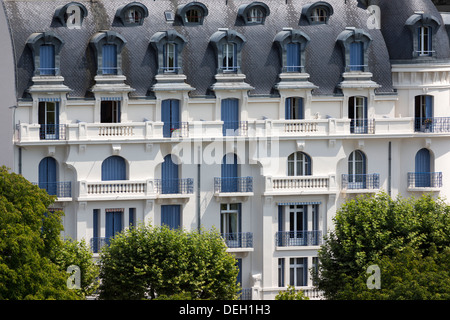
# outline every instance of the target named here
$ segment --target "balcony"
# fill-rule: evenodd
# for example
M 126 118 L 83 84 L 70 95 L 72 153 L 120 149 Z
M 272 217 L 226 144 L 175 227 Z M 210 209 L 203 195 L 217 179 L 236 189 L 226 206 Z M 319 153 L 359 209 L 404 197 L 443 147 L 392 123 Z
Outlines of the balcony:
M 318 246 L 322 244 L 322 231 L 318 230 L 311 231 L 282 231 L 276 232 L 276 246 L 281 247 L 304 246 Z
M 65 140 L 66 138 L 66 125 L 52 124 L 44 125 L 46 124 L 41 124 L 40 127 L 39 132 L 39 136 L 41 140 Z
M 341 187 L 343 191 L 348 192 L 375 192 L 379 190 L 380 186 L 380 178 L 379 174 L 375 173 L 376 174 L 342 174 Z
M 246 121 L 227 121 L 223 123 L 222 131 L 223 129 L 223 136 L 247 136 L 248 134 L 248 122 Z
M 171 125 L 165 123 L 163 127 L 163 137 L 168 138 L 176 138 L 174 137 L 180 138 L 184 138 L 189 137 L 189 126 L 188 122 L 178 122 L 174 123 L 169 124 Z
M 414 126 L 415 132 L 430 133 L 449 133 L 450 131 L 450 117 L 430 117 L 428 118 L 415 118 L 414 122 Z
M 103 247 L 109 244 L 108 238 L 104 237 L 94 237 L 90 239 L 90 247 L 92 252 L 95 253 L 99 253 Z
M 375 132 L 375 120 L 373 119 L 352 119 L 350 125 L 350 132 L 353 134 L 374 134 Z
M 253 196 L 253 177 L 247 176 L 249 177 L 230 177 L 226 178 L 216 177 L 214 179 L 214 195 L 219 202 L 219 199 L 224 197 L 233 198 L 238 198 L 242 201 L 246 201 L 249 196 Z
M 159 179 L 151 179 L 143 181 L 124 180 L 112 181 L 104 181 L 92 182 L 80 181 L 79 186 L 79 201 L 98 200 L 117 200 L 140 199 L 178 199 L 176 198 L 187 199 L 193 192 L 193 179 L 189 178 L 185 179 L 173 179 L 173 181 L 163 182 Z
M 440 191 L 443 185 L 442 180 L 442 172 L 429 172 L 423 173 L 410 172 L 408 175 L 408 191 Z
M 330 194 L 336 192 L 336 175 L 329 175 L 327 176 L 293 176 L 277 177 L 265 176 L 265 188 L 264 195 L 287 195 L 310 194 Z
M 253 233 L 249 232 L 242 233 L 240 232 L 238 233 L 223 233 L 222 236 L 228 248 L 227 252 L 228 251 L 253 251 Z
M 36 183 L 32 183 L 37 186 L 38 184 L 39 188 L 46 190 L 49 195 L 53 195 L 57 196 L 58 200 L 61 200 L 61 198 L 70 198 L 72 197 L 71 190 L 71 182 L 70 181 L 66 182 L 54 182 L 42 183 L 44 182 Z

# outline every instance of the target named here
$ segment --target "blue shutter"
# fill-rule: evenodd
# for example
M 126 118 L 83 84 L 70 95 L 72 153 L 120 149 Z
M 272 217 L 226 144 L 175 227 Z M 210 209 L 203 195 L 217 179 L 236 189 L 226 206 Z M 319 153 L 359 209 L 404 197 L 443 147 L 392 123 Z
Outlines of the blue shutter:
M 116 235 L 114 234 L 121 232 L 123 228 L 122 225 L 122 221 L 123 211 L 107 211 L 106 214 L 106 223 L 105 230 L 106 242 L 109 243 L 109 239 L 110 239 Z
M 292 99 L 290 98 L 286 98 L 285 103 L 285 119 L 287 120 L 291 120 L 292 114 L 291 116 L 291 111 Z
M 238 274 L 236 280 L 237 285 L 242 289 L 242 260 L 241 258 L 237 258 L 236 261 L 236 265 L 238 269 Z
M 181 225 L 181 206 L 179 205 L 162 205 L 161 208 L 161 225 L 165 225 L 169 227 L 171 229 L 179 229 Z
M 433 116 L 433 96 L 427 96 L 429 95 L 425 96 L 425 104 L 426 102 L 425 109 L 425 114 L 426 118 L 432 118 Z
M 428 149 L 423 148 L 417 152 L 415 159 L 415 187 L 431 187 L 431 174 L 430 176 L 431 168 L 431 160 L 430 153 Z
M 287 62 L 286 69 L 287 72 L 299 72 L 300 70 L 300 47 L 299 43 L 288 43 L 287 46 L 286 58 Z
M 42 159 L 39 165 L 39 172 L 38 176 L 39 183 L 39 187 L 46 190 L 48 194 L 53 195 L 57 195 L 57 181 L 56 177 L 57 173 L 57 168 L 55 159 L 50 157 L 45 157 L 47 158 Z
M 93 238 L 91 241 L 93 253 L 97 253 L 99 249 L 99 217 L 100 213 L 98 212 L 101 210 L 97 209 L 94 209 L 93 212 Z
M 180 119 L 179 100 L 163 100 L 161 106 L 161 121 L 164 123 L 163 128 L 163 137 L 171 137 L 172 131 L 176 130 L 180 128 Z
M 364 56 L 363 47 L 363 42 L 352 42 L 350 45 L 350 71 L 363 71 L 364 69 L 363 65 L 364 63 L 364 59 L 363 54 Z
M 222 100 L 221 109 L 221 120 L 224 122 L 223 127 L 223 135 L 226 136 L 227 134 L 227 130 L 233 132 L 228 132 L 228 135 L 236 135 L 236 131 L 239 127 L 239 99 L 226 99 Z
M 237 158 L 236 154 L 228 154 L 223 157 L 221 169 L 222 185 L 222 192 L 238 192 L 238 169 Z
M 164 158 L 164 162 L 162 164 L 162 175 L 161 173 L 162 193 L 164 194 L 175 194 L 179 193 L 179 169 L 177 164 L 173 162 L 170 154 Z
M 106 44 L 102 46 L 102 73 L 105 74 L 117 74 L 117 46 L 113 44 Z
M 41 45 L 40 48 L 39 52 L 40 58 L 40 75 L 54 75 L 55 73 L 55 47 L 52 45 Z
M 122 157 L 116 156 L 111 156 L 103 161 L 102 166 L 102 181 L 121 180 L 126 180 L 126 166 L 125 161 Z

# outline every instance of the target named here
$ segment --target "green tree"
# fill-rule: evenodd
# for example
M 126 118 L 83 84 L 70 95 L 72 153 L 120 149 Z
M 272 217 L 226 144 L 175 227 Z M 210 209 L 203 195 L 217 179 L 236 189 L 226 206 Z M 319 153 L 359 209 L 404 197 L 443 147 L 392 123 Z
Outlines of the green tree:
M 110 245 L 102 250 L 100 258 L 100 277 L 101 281 L 99 292 L 101 299 L 154 299 L 158 297 L 169 299 L 180 297 L 194 299 L 233 299 L 237 297 L 238 288 L 236 281 L 238 271 L 233 257 L 226 252 L 226 247 L 219 233 L 215 231 L 189 232 L 182 230 L 171 230 L 166 227 L 140 226 L 123 231 L 111 240 Z
M 310 299 L 306 296 L 305 295 L 303 291 L 301 290 L 296 291 L 294 286 L 289 285 L 286 291 L 281 291 L 276 295 L 275 300 L 308 300 Z
M 430 269 L 426 276 L 434 279 L 430 282 L 420 280 L 421 290 L 428 292 L 419 295 L 424 298 L 438 298 L 446 293 L 436 291 L 436 281 L 445 288 L 446 284 L 438 274 L 445 266 L 446 256 L 450 247 L 450 208 L 442 199 L 426 194 L 419 198 L 390 198 L 385 192 L 373 196 L 361 196 L 344 204 L 334 218 L 335 228 L 326 238 L 325 243 L 319 251 L 319 273 L 314 279 L 316 284 L 328 299 L 390 299 L 413 298 L 412 294 L 401 293 L 401 288 L 408 290 L 406 285 L 400 286 L 420 273 L 428 262 Z M 369 276 L 366 272 L 368 265 L 379 265 L 381 273 L 381 282 L 383 290 L 368 289 L 366 282 Z M 446 289 L 447 295 L 449 289 L 448 285 Z
M 53 260 L 54 251 L 62 245 L 60 235 L 62 228 L 61 217 L 63 212 L 49 212 L 47 208 L 54 202 L 55 197 L 49 195 L 44 191 L 33 185 L 20 175 L 13 173 L 9 173 L 7 168 L 3 166 L 0 170 L 0 299 L 76 299 L 77 295 L 66 287 L 67 275 Z

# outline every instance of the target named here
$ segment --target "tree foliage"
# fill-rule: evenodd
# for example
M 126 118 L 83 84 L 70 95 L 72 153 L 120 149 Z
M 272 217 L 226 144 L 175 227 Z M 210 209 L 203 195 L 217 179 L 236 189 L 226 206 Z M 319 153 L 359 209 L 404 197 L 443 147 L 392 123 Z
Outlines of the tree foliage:
M 290 285 L 288 287 L 286 291 L 281 291 L 275 296 L 275 300 L 309 300 L 309 298 L 305 295 L 303 291 L 301 290 L 296 291 L 294 286 Z
M 226 252 L 226 247 L 219 233 L 215 231 L 189 232 L 182 230 L 171 230 L 165 227 L 141 226 L 123 231 L 112 239 L 110 245 L 102 250 L 100 262 L 100 278 L 102 279 L 99 291 L 101 299 L 154 299 L 158 297 L 165 299 L 180 297 L 192 299 L 232 299 L 236 298 L 238 288 L 236 281 L 238 271 L 233 257 Z
M 60 234 L 62 227 L 61 220 L 62 212 L 48 212 L 48 208 L 54 201 L 54 197 L 50 196 L 44 191 L 33 185 L 20 175 L 8 172 L 7 168 L 1 166 L 0 171 L 0 299 L 76 299 L 76 295 L 66 287 L 67 274 L 52 260 L 55 248 L 59 248 L 62 244 Z
M 319 251 L 319 274 L 315 280 L 319 289 L 323 291 L 327 299 L 438 299 L 449 296 L 450 292 L 448 273 L 450 242 L 450 208 L 442 199 L 427 195 L 417 198 L 390 198 L 385 192 L 374 196 L 361 196 L 344 204 L 334 217 L 335 229 L 326 237 L 326 241 Z M 367 288 L 366 281 L 369 276 L 366 272 L 368 265 L 379 265 L 381 272 L 381 290 Z

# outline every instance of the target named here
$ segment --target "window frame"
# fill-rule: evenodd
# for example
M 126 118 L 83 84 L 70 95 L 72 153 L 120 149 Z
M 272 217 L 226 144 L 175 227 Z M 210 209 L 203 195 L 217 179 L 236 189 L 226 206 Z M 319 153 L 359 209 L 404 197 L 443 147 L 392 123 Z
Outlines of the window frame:
M 413 51 L 412 54 L 413 58 L 418 59 L 432 59 L 436 57 L 436 50 L 435 52 L 436 44 L 436 34 L 441 26 L 440 20 L 434 16 L 428 13 L 415 13 L 409 17 L 405 23 L 406 27 L 409 28 L 412 38 Z M 426 46 L 428 50 L 423 50 L 425 47 L 425 43 L 423 42 L 425 34 L 420 31 L 427 30 L 429 32 Z
M 122 58 L 121 53 L 123 48 L 127 42 L 123 36 L 116 32 L 108 30 L 99 32 L 93 35 L 90 41 L 90 44 L 94 51 L 95 58 L 96 62 L 97 71 L 97 75 L 122 75 Z M 103 73 L 103 45 L 116 45 L 116 67 L 117 72 L 113 74 L 108 74 Z
M 52 32 L 43 32 L 41 33 L 34 33 L 29 36 L 26 42 L 27 47 L 31 50 L 33 56 L 34 66 L 34 76 L 61 76 L 60 63 L 60 52 L 64 44 L 63 40 Z M 40 49 L 42 45 L 54 45 L 54 73 L 48 75 L 44 74 L 41 74 L 41 64 Z
M 239 7 L 238 12 L 238 18 L 242 19 L 243 24 L 247 26 L 256 25 L 264 25 L 266 19 L 270 14 L 270 10 L 266 3 L 256 1 L 249 4 L 244 4 Z
M 195 1 L 182 5 L 181 5 L 177 8 L 176 15 L 176 20 L 178 20 L 182 25 L 187 26 L 194 26 L 203 25 L 204 20 L 205 18 L 208 14 L 208 9 L 203 3 Z M 197 11 L 197 21 L 190 21 L 190 19 L 188 19 L 188 12 L 194 12 L 192 11 Z
M 305 51 L 307 46 L 310 41 L 310 37 L 300 30 L 290 29 L 284 29 L 275 36 L 274 41 L 277 46 L 279 50 L 280 59 L 281 63 L 281 68 L 280 73 L 301 73 L 305 72 L 305 59 L 306 61 Z M 288 63 L 288 52 L 290 44 L 297 44 L 299 48 L 299 66 L 290 66 Z
M 147 8 L 144 4 L 137 2 L 132 2 L 118 8 L 114 17 L 121 22 L 124 27 L 131 27 L 142 26 L 144 22 L 145 18 L 147 18 L 149 13 Z M 130 12 L 137 12 L 139 15 L 138 19 L 136 19 L 136 15 L 133 20 L 130 20 Z
M 183 67 L 182 51 L 184 47 L 187 42 L 186 38 L 174 30 L 166 30 L 168 31 L 158 32 L 153 35 L 150 40 L 150 44 L 157 53 L 158 70 L 158 74 L 182 74 L 183 70 L 182 65 Z M 174 46 L 174 66 L 169 68 L 167 65 L 168 60 L 167 51 L 167 45 Z
M 293 153 L 288 156 L 287 165 L 287 176 L 308 176 L 312 175 L 312 162 L 311 157 L 307 154 L 301 151 L 298 151 Z
M 211 36 L 210 41 L 215 51 L 217 59 L 217 74 L 226 73 L 241 73 L 241 52 L 243 47 L 246 42 L 246 38 L 239 33 L 233 30 L 225 29 L 220 29 Z M 235 46 L 234 53 L 234 59 L 233 63 L 235 64 L 234 71 L 231 71 L 229 67 L 224 70 L 223 65 L 224 57 L 223 44 L 232 44 Z
M 347 27 L 343 32 L 341 32 L 337 39 L 337 41 L 340 45 L 343 51 L 345 67 L 345 72 L 369 72 L 369 59 L 368 50 L 370 45 L 372 41 L 372 36 L 364 30 L 351 27 Z M 362 59 L 362 63 L 359 67 L 354 69 L 351 64 L 352 54 L 352 43 L 362 42 L 362 56 L 359 58 Z
M 303 7 L 302 10 L 302 16 L 304 16 L 310 25 L 327 24 L 334 13 L 334 9 L 333 8 L 328 2 L 322 1 L 317 1 L 319 2 L 312 3 Z M 314 14 L 321 10 L 325 13 L 325 16 L 321 19 L 316 19 L 317 15 Z

